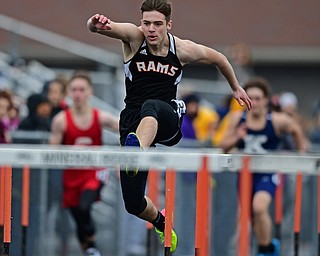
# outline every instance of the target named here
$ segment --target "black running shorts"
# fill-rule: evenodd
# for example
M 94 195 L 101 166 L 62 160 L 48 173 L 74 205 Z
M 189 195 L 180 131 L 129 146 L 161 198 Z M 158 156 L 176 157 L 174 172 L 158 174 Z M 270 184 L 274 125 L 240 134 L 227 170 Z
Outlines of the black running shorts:
M 131 132 L 135 132 L 142 118 L 149 116 L 154 117 L 158 122 L 158 131 L 154 141 L 151 145 L 155 145 L 157 143 L 169 146 L 173 146 L 179 142 L 182 136 L 180 129 L 181 119 L 177 112 L 177 104 L 173 101 L 169 103 L 159 100 L 154 99 L 150 99 L 143 104 L 141 108 L 137 107 L 133 107 L 127 106 L 122 111 L 120 115 L 120 141 L 121 145 L 124 145 L 127 135 Z

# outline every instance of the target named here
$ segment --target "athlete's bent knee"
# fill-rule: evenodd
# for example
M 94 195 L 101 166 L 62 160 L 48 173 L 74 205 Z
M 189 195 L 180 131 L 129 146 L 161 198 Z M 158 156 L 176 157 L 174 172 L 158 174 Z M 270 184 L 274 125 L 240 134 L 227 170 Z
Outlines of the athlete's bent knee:
M 128 213 L 136 216 L 140 215 L 146 208 L 147 204 L 146 200 L 145 199 L 139 204 L 141 205 L 134 205 L 129 203 L 125 203 L 125 208 Z
M 143 118 L 149 116 L 154 117 L 156 120 L 158 117 L 158 113 L 157 101 L 152 99 L 148 99 L 150 100 L 145 101 L 142 106 L 141 111 L 141 118 Z

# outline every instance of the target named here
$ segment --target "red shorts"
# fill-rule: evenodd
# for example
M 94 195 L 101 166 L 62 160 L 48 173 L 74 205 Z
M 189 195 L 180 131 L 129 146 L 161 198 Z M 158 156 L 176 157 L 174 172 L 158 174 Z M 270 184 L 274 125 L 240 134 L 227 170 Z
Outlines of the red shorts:
M 78 206 L 80 197 L 84 190 L 99 190 L 103 183 L 104 185 L 103 179 L 107 176 L 102 174 L 107 172 L 104 170 L 86 170 L 66 169 L 63 174 L 63 207 L 69 208 Z M 96 199 L 99 200 L 99 198 Z

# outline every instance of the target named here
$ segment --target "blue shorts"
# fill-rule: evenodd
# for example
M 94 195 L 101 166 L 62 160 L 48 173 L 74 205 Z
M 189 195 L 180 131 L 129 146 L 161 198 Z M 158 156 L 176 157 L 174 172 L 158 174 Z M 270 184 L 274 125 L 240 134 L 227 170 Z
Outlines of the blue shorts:
M 253 180 L 252 187 L 252 196 L 259 191 L 265 191 L 269 193 L 272 197 L 273 198 L 274 197 L 277 186 L 279 183 L 279 179 L 278 174 L 272 173 L 253 173 L 252 182 Z

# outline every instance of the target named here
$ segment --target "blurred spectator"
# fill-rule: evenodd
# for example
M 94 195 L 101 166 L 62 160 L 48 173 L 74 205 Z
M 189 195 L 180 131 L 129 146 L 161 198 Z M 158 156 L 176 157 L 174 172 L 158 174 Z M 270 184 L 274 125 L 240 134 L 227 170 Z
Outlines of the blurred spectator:
M 67 81 L 66 81 L 62 78 L 57 78 L 51 81 L 50 81 L 44 86 L 43 91 L 44 96 L 46 96 L 51 104 L 52 104 L 51 119 L 58 113 L 63 110 L 67 110 L 68 106 L 65 100 L 66 94 Z
M 227 126 L 228 127 L 231 120 L 231 116 L 236 112 L 240 111 L 244 111 L 245 108 L 239 105 L 237 101 L 233 98 L 231 98 L 230 103 L 229 110 L 228 112 L 220 121 L 217 128 L 212 140 L 212 145 L 215 146 L 219 146 L 224 135 L 227 130 Z
M 216 131 L 218 125 L 219 119 L 219 117 L 215 110 L 207 106 L 201 105 L 200 105 L 199 109 L 198 114 L 194 121 L 194 125 L 197 139 L 201 142 L 204 147 L 206 145 L 210 147 L 212 146 L 212 141 Z
M 13 106 L 9 109 L 7 117 L 5 120 L 6 124 L 7 122 L 8 128 L 11 132 L 12 131 L 17 129 L 20 123 L 20 111 L 18 107 L 17 106 Z
M 300 121 L 300 117 L 297 111 L 298 105 L 298 101 L 297 97 L 294 93 L 290 92 L 284 92 L 280 94 L 279 99 L 279 103 L 281 110 L 296 120 L 296 121 Z
M 4 120 L 7 117 L 9 109 L 12 107 L 12 102 L 11 95 L 6 91 L 1 90 L 0 93 L 0 143 L 10 143 L 11 141 L 9 133 L 9 129 Z
M 279 112 L 281 111 L 280 100 L 280 94 L 276 93 L 273 93 L 270 98 L 269 107 L 270 110 L 272 111 Z
M 31 95 L 30 95 L 27 101 L 28 111 L 29 111 L 28 116 L 23 119 L 19 125 L 18 129 L 21 130 L 33 131 L 36 130 L 46 131 L 50 131 L 50 117 L 52 109 L 52 107 L 48 99 L 41 94 L 33 94 Z
M 72 231 L 71 222 L 68 218 L 68 211 L 61 206 L 62 189 L 62 185 L 61 183 L 63 170 L 57 169 L 49 172 L 48 183 L 48 197 L 50 198 L 48 208 L 49 213 L 56 211 L 57 215 L 55 221 L 55 230 L 58 238 L 61 243 L 61 246 L 56 246 L 56 253 L 62 256 L 67 254 L 69 249 L 68 242 L 68 238 Z M 69 107 L 65 101 L 67 86 L 68 81 L 61 77 L 59 77 L 54 79 L 47 82 L 43 87 L 42 95 L 48 98 L 48 100 L 51 104 L 52 109 L 49 120 L 49 124 L 51 128 L 53 118 L 61 111 L 66 109 Z
M 312 149 L 315 150 L 319 151 L 320 149 L 320 108 L 318 109 L 316 109 L 314 113 L 314 126 L 311 131 L 310 134 L 309 138 L 312 145 Z
M 308 123 L 303 121 L 301 116 L 298 111 L 298 99 L 296 95 L 294 93 L 290 92 L 284 92 L 279 95 L 279 103 L 280 111 L 288 115 L 301 125 L 303 131 L 305 135 L 306 133 L 307 128 L 306 125 Z M 282 137 L 282 141 L 280 147 L 280 149 L 287 149 L 292 150 L 296 149 L 296 146 L 294 142 L 294 138 L 289 134 L 287 134 Z M 304 144 L 308 144 L 307 140 Z
M 11 99 L 12 97 L 12 104 L 9 110 L 7 115 L 4 119 L 4 121 L 10 132 L 15 130 L 17 129 L 19 125 L 21 120 L 20 115 L 20 109 L 23 104 L 24 106 L 23 99 L 16 95 L 12 94 Z
M 230 105 L 231 101 L 233 98 L 231 94 L 226 95 L 223 99 L 223 100 L 221 104 L 217 106 L 216 110 L 219 117 L 219 120 L 222 120 L 226 115 L 229 111 L 230 109 Z
M 195 94 L 189 94 L 183 97 L 183 99 L 186 105 L 186 112 L 184 116 L 183 115 L 183 120 L 181 130 L 182 130 L 183 138 L 192 139 L 196 139 L 196 132 L 193 123 L 194 119 L 197 117 L 199 109 L 199 101 L 200 101 L 199 97 Z
M 209 142 L 211 147 L 211 142 L 213 137 L 216 130 L 219 119 L 218 114 L 214 110 L 207 106 L 201 104 L 199 96 L 195 94 L 188 94 L 183 97 L 184 102 L 186 103 L 187 109 L 183 119 L 182 128 L 183 137 L 190 139 L 196 139 L 203 144 Z

